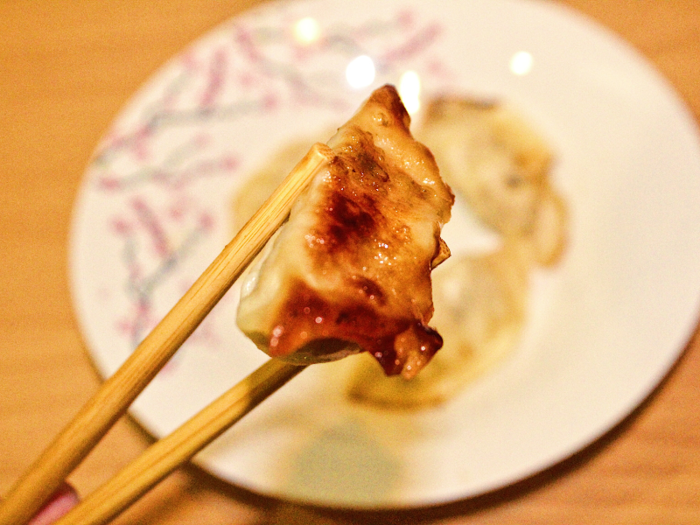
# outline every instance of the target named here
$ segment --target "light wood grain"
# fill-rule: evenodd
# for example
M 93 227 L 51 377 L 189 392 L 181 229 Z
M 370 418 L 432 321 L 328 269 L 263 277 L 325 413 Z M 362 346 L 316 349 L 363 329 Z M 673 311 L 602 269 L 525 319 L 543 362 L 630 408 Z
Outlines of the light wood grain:
M 0 258 L 2 314 L 0 318 L 0 494 L 4 494 L 100 385 L 87 357 L 73 316 L 67 279 L 67 241 L 73 200 L 91 152 L 121 107 L 161 64 L 211 27 L 255 3 L 251 0 L 64 1 L 48 2 L 0 2 Z M 643 408 L 607 438 L 567 463 L 509 490 L 485 498 L 418 512 L 365 513 L 333 512 L 281 503 L 221 484 L 193 468 L 182 469 L 153 490 L 115 522 L 122 525 L 140 523 L 155 525 L 223 524 L 267 525 L 304 523 L 310 525 L 365 523 L 392 524 L 419 522 L 444 525 L 523 523 L 610 524 L 700 524 L 700 341 L 694 340 L 670 377 Z M 700 117 L 700 7 L 698 0 L 569 0 L 562 2 L 594 18 L 631 43 L 665 75 L 688 104 L 696 119 Z M 151 440 L 126 419 L 119 423 L 71 479 L 82 493 L 91 492 L 141 452 Z

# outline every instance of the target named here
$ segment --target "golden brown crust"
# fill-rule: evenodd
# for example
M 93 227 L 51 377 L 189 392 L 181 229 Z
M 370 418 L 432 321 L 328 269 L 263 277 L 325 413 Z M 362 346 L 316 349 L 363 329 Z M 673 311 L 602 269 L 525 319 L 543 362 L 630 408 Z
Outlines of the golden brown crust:
M 442 345 L 442 339 L 428 324 L 433 312 L 430 275 L 434 262 L 445 256 L 445 247 L 440 237 L 441 226 L 449 219 L 453 195 L 441 180 L 434 159 L 427 149 L 413 139 L 408 128 L 410 119 L 393 87 L 385 86 L 374 93 L 362 108 L 329 142 L 335 154 L 328 169 L 315 178 L 309 189 L 295 204 L 288 224 L 284 227 L 256 277 L 257 281 L 244 292 L 238 316 L 239 326 L 263 349 L 273 356 L 297 362 L 314 362 L 342 356 L 352 349 L 362 348 L 373 354 L 388 374 L 414 375 Z

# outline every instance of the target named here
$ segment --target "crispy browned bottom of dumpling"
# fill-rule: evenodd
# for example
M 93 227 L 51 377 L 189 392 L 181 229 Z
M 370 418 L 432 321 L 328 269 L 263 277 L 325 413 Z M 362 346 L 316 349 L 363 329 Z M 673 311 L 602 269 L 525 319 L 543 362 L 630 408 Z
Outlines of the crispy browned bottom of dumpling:
M 430 274 L 434 265 L 446 257 L 447 250 L 440 237 L 441 227 L 449 218 L 454 196 L 440 178 L 433 156 L 424 146 L 413 139 L 408 128 L 410 119 L 393 87 L 386 86 L 376 91 L 358 112 L 328 143 L 335 155 L 328 168 L 317 175 L 293 207 L 289 220 L 281 229 L 263 260 L 244 282 L 237 318 L 239 327 L 262 349 L 272 356 L 299 363 L 309 363 L 335 359 L 363 349 L 374 356 L 387 374 L 415 375 L 442 345 L 442 338 L 428 324 L 433 312 Z

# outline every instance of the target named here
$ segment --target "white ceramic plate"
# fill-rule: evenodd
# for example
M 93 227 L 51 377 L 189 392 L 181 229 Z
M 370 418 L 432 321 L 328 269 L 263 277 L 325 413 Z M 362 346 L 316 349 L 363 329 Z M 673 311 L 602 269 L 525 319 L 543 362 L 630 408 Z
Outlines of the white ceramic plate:
M 260 493 L 314 504 L 376 508 L 434 504 L 481 494 L 532 475 L 581 449 L 619 422 L 652 391 L 676 360 L 695 326 L 700 288 L 700 160 L 695 124 L 671 88 L 633 50 L 602 28 L 552 3 L 506 0 L 424 2 L 413 0 L 315 0 L 264 5 L 217 28 L 173 59 L 136 95 L 98 147 L 77 203 L 72 241 L 72 279 L 76 308 L 92 355 L 102 375 L 112 374 L 134 346 L 196 278 L 231 237 L 231 198 L 247 176 L 286 141 L 343 123 L 373 88 L 413 70 L 421 78 L 424 97 L 443 91 L 506 99 L 519 107 L 551 143 L 559 159 L 553 177 L 572 208 L 571 245 L 559 269 L 536 277 L 530 320 L 521 345 L 504 364 L 467 387 L 464 394 L 441 408 L 410 414 L 375 414 L 347 403 L 337 384 L 326 382 L 334 365 L 312 366 L 200 455 L 196 462 L 223 479 Z M 266 359 L 234 327 L 237 291 L 233 289 L 136 403 L 132 413 L 155 437 L 166 434 Z M 371 81 L 371 85 L 351 88 L 345 75 L 348 64 L 362 54 L 374 60 L 374 78 L 362 68 L 356 82 Z M 315 42 L 305 45 L 293 28 L 307 16 L 306 36 Z M 448 241 L 460 230 L 451 224 Z

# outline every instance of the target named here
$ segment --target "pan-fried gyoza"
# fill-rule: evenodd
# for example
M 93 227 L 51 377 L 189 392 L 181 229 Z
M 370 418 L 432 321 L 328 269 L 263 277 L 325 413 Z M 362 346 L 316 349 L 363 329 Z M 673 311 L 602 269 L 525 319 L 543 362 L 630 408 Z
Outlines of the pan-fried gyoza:
M 428 325 L 433 313 L 431 270 L 450 254 L 440 236 L 441 228 L 449 219 L 454 198 L 449 188 L 441 179 L 433 157 L 429 150 L 413 138 L 409 130 L 410 119 L 394 87 L 386 86 L 375 91 L 362 107 L 327 143 L 334 153 L 328 168 L 317 175 L 293 207 L 289 220 L 280 230 L 262 258 L 243 283 L 237 321 L 242 331 L 270 356 L 302 364 L 333 360 L 365 350 L 378 361 L 386 374 L 411 378 L 425 365 L 442 345 L 442 337 Z

